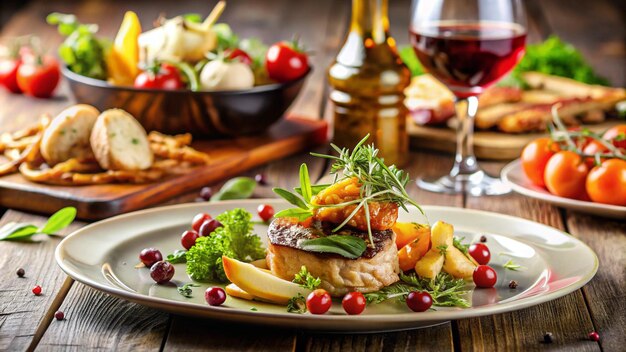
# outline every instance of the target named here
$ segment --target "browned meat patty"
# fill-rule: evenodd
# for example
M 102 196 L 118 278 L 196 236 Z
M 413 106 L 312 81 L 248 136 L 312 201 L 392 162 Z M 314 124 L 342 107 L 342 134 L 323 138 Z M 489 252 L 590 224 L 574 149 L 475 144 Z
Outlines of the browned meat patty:
M 334 296 L 341 296 L 351 291 L 372 292 L 396 282 L 400 271 L 395 243 L 395 235 L 392 230 L 373 231 L 374 247 L 368 247 L 361 257 L 356 259 L 350 259 L 334 254 L 319 253 L 306 251 L 299 248 L 298 243 L 303 240 L 316 238 L 330 233 L 331 227 L 323 226 L 319 223 L 312 227 L 304 227 L 291 219 L 280 218 L 273 221 L 268 231 L 269 241 L 267 260 L 268 265 L 273 274 L 287 280 L 292 280 L 304 264 L 312 275 L 318 277 L 322 280 L 321 287 Z M 337 234 L 348 234 L 368 240 L 367 232 L 354 229 L 345 229 Z

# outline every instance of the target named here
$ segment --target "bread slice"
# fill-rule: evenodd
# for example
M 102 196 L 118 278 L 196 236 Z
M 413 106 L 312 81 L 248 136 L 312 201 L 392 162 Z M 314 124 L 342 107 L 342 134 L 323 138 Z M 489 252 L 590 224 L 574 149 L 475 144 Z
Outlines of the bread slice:
M 90 138 L 92 149 L 97 161 L 102 168 L 109 170 L 141 170 L 148 169 L 153 163 L 154 157 L 149 145 L 146 132 L 134 117 L 125 111 L 120 109 L 111 109 L 103 112 L 97 119 Z
M 93 127 L 100 112 L 95 107 L 84 104 L 78 104 L 67 108 L 58 114 L 51 122 L 44 132 L 41 143 L 41 154 L 49 165 L 52 166 L 72 158 L 86 159 L 93 158 L 93 153 L 90 144 L 90 138 Z

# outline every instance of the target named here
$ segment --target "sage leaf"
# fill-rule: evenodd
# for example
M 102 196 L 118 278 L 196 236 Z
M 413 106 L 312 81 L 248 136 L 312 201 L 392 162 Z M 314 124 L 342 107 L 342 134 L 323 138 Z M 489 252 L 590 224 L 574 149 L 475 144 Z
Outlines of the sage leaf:
M 290 208 L 292 209 L 287 209 L 280 211 L 273 216 L 276 218 L 286 217 L 297 218 L 299 222 L 305 220 L 313 215 L 312 211 L 298 208 Z
M 302 209 L 307 210 L 309 209 L 307 205 L 301 198 L 285 189 L 280 188 L 276 187 L 277 188 L 273 188 L 274 193 L 275 193 L 293 205 L 294 205 Z
M 228 180 L 217 193 L 211 197 L 211 201 L 227 200 L 238 199 L 244 199 L 248 198 L 252 195 L 254 191 L 256 186 L 256 182 L 254 179 L 247 177 L 238 177 Z
M 323 190 L 329 187 L 332 184 L 321 184 L 319 185 L 311 185 L 311 194 L 312 196 L 316 196 L 318 194 Z M 294 187 L 295 192 L 301 195 L 302 195 L 302 190 L 300 187 L 296 187 L 295 189 Z
M 334 253 L 350 259 L 355 259 L 361 256 L 366 249 L 366 244 L 364 240 L 357 237 L 346 235 L 332 235 L 330 236 L 323 237 L 302 241 L 299 245 L 299 247 L 304 250 L 308 251 L 324 253 Z
M 302 196 L 305 202 L 309 203 L 312 197 L 312 192 L 311 188 L 310 179 L 307 166 L 304 162 L 300 168 L 299 175 L 300 181 L 300 185 L 302 192 Z
M 0 240 L 16 240 L 25 239 L 37 233 L 38 228 L 36 226 L 28 224 L 11 222 L 7 224 L 0 228 Z
M 77 210 L 73 207 L 65 207 L 55 213 L 51 216 L 43 227 L 38 231 L 41 233 L 52 235 L 57 233 L 61 230 L 68 226 L 72 223 L 76 216 Z

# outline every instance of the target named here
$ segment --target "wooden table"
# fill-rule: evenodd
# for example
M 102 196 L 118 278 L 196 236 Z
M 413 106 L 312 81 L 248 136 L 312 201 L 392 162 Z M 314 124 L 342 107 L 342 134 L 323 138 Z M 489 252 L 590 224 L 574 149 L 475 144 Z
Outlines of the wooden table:
M 511 313 L 450 322 L 433 328 L 384 334 L 344 335 L 313 334 L 296 330 L 289 331 L 246 326 L 226 326 L 223 322 L 194 319 L 168 314 L 109 296 L 71 280 L 55 264 L 53 252 L 60 239 L 54 238 L 37 244 L 0 242 L 0 350 L 185 350 L 347 351 L 352 350 L 374 351 L 455 350 L 523 351 L 546 349 L 623 351 L 626 338 L 626 223 L 571 212 L 514 194 L 494 198 L 437 195 L 419 190 L 412 183 L 407 190 L 420 203 L 481 209 L 528 218 L 568 232 L 590 245 L 600 257 L 600 268 L 595 278 L 582 289 L 554 301 Z M 230 1 L 223 17 L 243 36 L 258 36 L 269 42 L 290 37 L 296 31 L 314 52 L 315 71 L 292 110 L 302 115 L 322 116 L 327 109 L 324 70 L 343 41 L 349 18 L 349 2 L 326 0 L 306 1 L 270 0 L 264 1 Z M 624 21 L 617 1 L 527 1 L 530 19 L 529 40 L 535 41 L 554 32 L 578 46 L 597 70 L 618 85 L 625 85 L 624 60 Z M 146 27 L 160 13 L 208 12 L 208 2 L 179 1 L 136 1 L 34 2 L 13 16 L 2 30 L 2 38 L 34 32 L 52 49 L 61 41 L 54 29 L 44 23 L 44 16 L 51 11 L 76 13 L 82 21 L 100 23 L 102 35 L 113 36 L 126 8 L 137 11 Z M 56 112 L 69 103 L 65 84 L 53 100 L 38 100 L 0 92 L 0 129 L 11 129 L 27 124 L 41 112 Z M 302 154 L 249 171 L 250 175 L 263 172 L 273 186 L 292 187 L 297 183 L 295 165 L 303 161 L 309 163 L 312 175 L 322 176 L 327 166 L 321 161 Z M 452 156 L 419 151 L 414 151 L 407 169 L 413 178 L 423 174 L 442 174 L 451 167 Z M 409 1 L 394 0 L 389 2 L 393 29 L 400 43 L 407 43 L 407 32 Z M 21 221 L 42 224 L 46 217 L 7 209 L 0 222 Z M 496 174 L 504 163 L 484 162 L 483 167 Z M 549 345 L 540 342 L 545 331 L 553 332 L 554 342 Z M 601 342 L 591 342 L 586 335 L 593 330 L 600 332 Z M 194 193 L 175 198 L 171 203 L 194 201 Z M 36 284 L 43 286 L 43 295 L 34 297 L 29 290 Z M 59 309 L 65 312 L 66 321 L 55 321 L 52 315 Z M 18 268 L 26 269 L 26 277 L 21 279 L 14 274 Z M 78 229 L 85 223 L 75 223 L 65 233 Z M 261 189 L 257 196 L 269 196 L 267 189 Z

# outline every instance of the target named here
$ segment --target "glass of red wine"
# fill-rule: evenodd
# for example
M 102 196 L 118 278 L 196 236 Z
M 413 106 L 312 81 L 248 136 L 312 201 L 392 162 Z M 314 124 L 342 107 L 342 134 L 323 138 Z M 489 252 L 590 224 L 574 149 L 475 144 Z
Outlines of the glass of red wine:
M 452 169 L 448 175 L 432 179 L 426 178 L 418 179 L 417 184 L 420 188 L 434 192 L 453 194 L 468 193 L 476 196 L 483 195 L 496 195 L 508 193 L 511 189 L 498 179 L 487 175 L 479 166 L 473 152 L 473 137 L 474 119 L 477 112 L 479 95 L 486 89 L 495 84 L 515 67 L 525 52 L 526 30 L 526 22 L 522 0 L 413 0 L 410 30 L 411 43 L 419 60 L 427 71 L 449 88 L 456 97 L 455 102 L 457 114 L 456 123 L 457 132 L 455 161 Z

